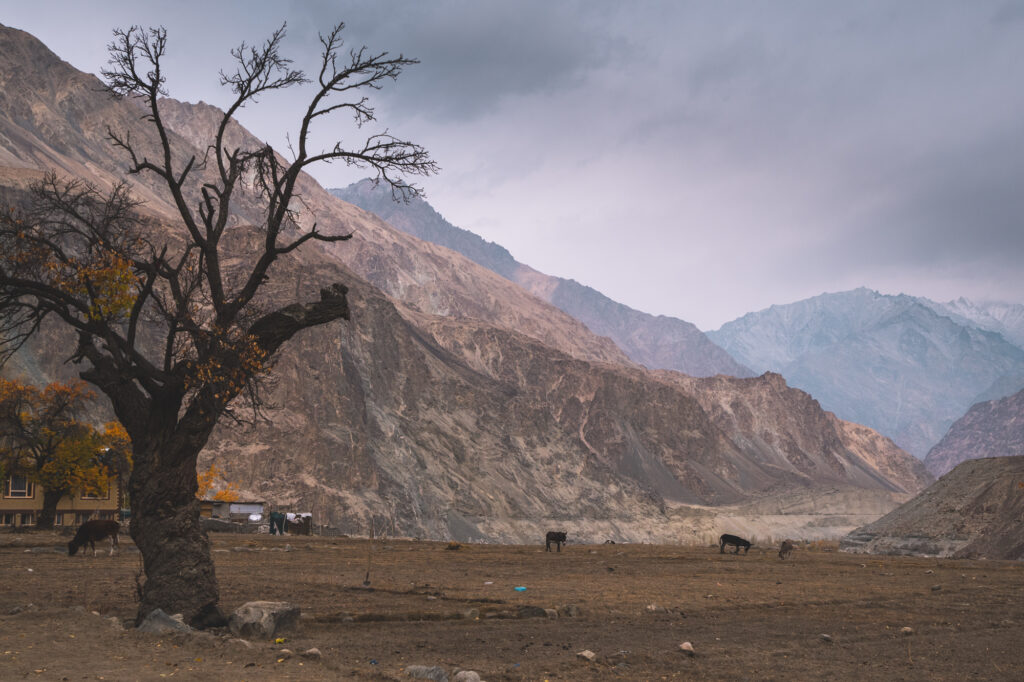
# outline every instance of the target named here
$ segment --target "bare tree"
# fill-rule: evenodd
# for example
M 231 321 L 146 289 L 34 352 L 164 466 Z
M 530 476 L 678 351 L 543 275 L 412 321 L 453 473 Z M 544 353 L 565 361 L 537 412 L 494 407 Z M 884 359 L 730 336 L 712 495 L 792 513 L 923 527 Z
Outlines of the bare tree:
M 369 134 L 361 145 L 311 149 L 310 127 L 332 113 L 349 112 L 360 128 L 376 119 L 366 94 L 417 60 L 359 49 L 342 56 L 341 23 L 320 39 L 322 50 L 318 74 L 311 80 L 279 54 L 284 26 L 260 46 L 242 45 L 231 52 L 237 68 L 220 79 L 234 95 L 202 157 L 176 148 L 159 106 L 165 82 L 162 66 L 168 37 L 164 28 L 115 30 L 109 69 L 102 73 L 112 94 L 142 103 L 146 125 L 156 134 L 142 141 L 126 131 L 109 130 L 110 141 L 127 156 L 129 174 L 147 176 L 166 192 L 178 215 L 170 227 L 143 219 L 126 183 L 103 192 L 83 180 L 63 180 L 51 173 L 35 187 L 32 209 L 2 211 L 0 226 L 0 361 L 12 355 L 51 318 L 78 334 L 72 361 L 81 364 L 80 376 L 107 395 L 132 441 L 134 464 L 129 482 L 132 512 L 131 533 L 142 554 L 146 574 L 138 618 L 158 607 L 201 627 L 224 622 L 208 540 L 199 525 L 196 460 L 216 424 L 239 395 L 255 398 L 254 385 L 284 343 L 299 331 L 349 317 L 345 287 L 339 282 L 321 291 L 319 300 L 263 311 L 254 301 L 275 261 L 310 241 L 337 242 L 352 236 L 299 228 L 296 186 L 302 172 L 314 163 L 338 161 L 370 168 L 401 197 L 417 196 L 419 189 L 401 178 L 432 173 L 438 169 L 423 147 L 382 132 Z M 311 83 L 312 96 L 291 139 L 292 161 L 286 162 L 267 145 L 244 148 L 228 146 L 226 133 L 233 114 L 265 93 Z M 259 246 L 243 268 L 227 274 L 225 238 L 234 227 L 233 206 L 244 199 L 258 207 Z

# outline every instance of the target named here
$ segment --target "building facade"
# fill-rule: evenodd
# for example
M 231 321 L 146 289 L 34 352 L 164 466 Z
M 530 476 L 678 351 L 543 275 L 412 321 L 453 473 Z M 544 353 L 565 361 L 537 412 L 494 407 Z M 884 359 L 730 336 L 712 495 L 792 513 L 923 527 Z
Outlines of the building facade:
M 23 526 L 34 526 L 43 507 L 43 489 L 23 476 L 10 476 L 4 481 L 2 495 L 0 499 L 0 527 Z M 119 516 L 116 481 L 112 478 L 108 483 L 105 494 L 95 495 L 76 493 L 64 496 L 58 504 L 55 520 L 55 526 L 77 526 L 89 519 L 115 519 Z

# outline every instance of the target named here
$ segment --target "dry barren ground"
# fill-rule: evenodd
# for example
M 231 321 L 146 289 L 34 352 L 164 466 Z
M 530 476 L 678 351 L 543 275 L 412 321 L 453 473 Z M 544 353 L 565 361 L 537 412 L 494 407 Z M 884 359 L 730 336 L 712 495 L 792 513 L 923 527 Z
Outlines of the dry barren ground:
M 752 550 L 749 556 L 720 555 L 717 548 L 637 545 L 568 546 L 560 553 L 545 553 L 542 546 L 465 545 L 451 552 L 444 543 L 393 541 L 370 543 L 366 540 L 222 535 L 212 538 L 225 611 L 252 600 L 288 600 L 303 608 L 302 628 L 281 644 L 254 641 L 251 649 L 223 634 L 157 636 L 121 629 L 112 621 L 132 618 L 139 557 L 126 538 L 119 556 L 69 557 L 59 552 L 67 538 L 39 533 L 0 536 L 0 679 L 81 680 L 187 679 L 202 680 L 408 679 L 407 665 L 476 670 L 484 680 L 519 679 L 832 679 L 849 680 L 1024 679 L 1024 567 L 1021 563 L 858 556 L 808 548 L 798 549 L 790 561 L 780 561 L 773 551 Z M 315 646 L 323 659 L 310 661 L 296 654 Z M 678 646 L 691 641 L 696 655 L 687 657 Z M 583 649 L 597 654 L 592 663 L 576 656 Z M 561 609 L 561 616 L 551 619 L 542 609 Z M 369 559 L 371 587 L 362 587 Z M 279 652 L 286 647 L 297 653 L 289 658 Z

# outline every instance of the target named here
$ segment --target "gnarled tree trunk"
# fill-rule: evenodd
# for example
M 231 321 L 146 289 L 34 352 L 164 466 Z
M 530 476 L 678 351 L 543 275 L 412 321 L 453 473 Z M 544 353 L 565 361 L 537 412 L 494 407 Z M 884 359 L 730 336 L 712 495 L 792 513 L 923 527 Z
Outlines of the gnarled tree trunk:
M 135 451 L 135 462 L 129 481 L 131 512 L 130 533 L 142 555 L 146 579 L 143 585 L 137 620 L 141 620 L 157 607 L 171 614 L 182 613 L 187 624 L 201 628 L 223 625 L 226 621 L 218 605 L 219 592 L 207 534 L 200 526 L 200 503 L 197 497 L 196 460 L 214 426 L 205 419 L 198 423 L 185 417 L 168 437 L 143 441 Z

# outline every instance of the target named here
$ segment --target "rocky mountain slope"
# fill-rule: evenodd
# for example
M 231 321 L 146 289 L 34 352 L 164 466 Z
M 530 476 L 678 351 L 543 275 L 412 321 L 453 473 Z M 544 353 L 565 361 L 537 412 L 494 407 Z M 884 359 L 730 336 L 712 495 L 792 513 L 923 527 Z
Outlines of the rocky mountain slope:
M 405 535 L 522 542 L 538 538 L 549 525 L 566 526 L 581 540 L 671 541 L 725 528 L 714 507 L 729 505 L 724 515 L 742 515 L 743 506 L 757 500 L 785 500 L 806 492 L 847 490 L 874 501 L 872 519 L 932 480 L 918 462 L 882 439 L 857 437 L 802 392 L 786 386 L 781 377 L 696 379 L 678 374 L 586 362 L 543 345 L 528 336 L 482 323 L 431 315 L 398 304 L 321 257 L 309 254 L 279 274 L 282 291 L 291 290 L 289 278 L 309 269 L 349 284 L 353 323 L 311 331 L 279 361 L 269 421 L 252 431 L 224 424 L 207 450 L 251 495 L 317 510 L 320 518 L 349 532 L 365 532 L 371 519 Z M 838 531 L 801 508 L 804 535 Z M 831 522 L 835 508 L 818 510 Z M 844 517 L 838 521 L 844 531 L 854 526 Z
M 571 280 L 543 274 L 515 260 L 505 248 L 449 223 L 425 201 L 416 198 L 408 203 L 395 202 L 388 191 L 368 179 L 344 188 L 330 189 L 333 195 L 373 213 L 400 230 L 424 240 L 449 248 L 508 279 L 579 320 L 596 333 L 611 338 L 634 361 L 652 369 L 672 369 L 696 376 L 730 375 L 735 376 L 752 376 L 753 372 L 738 363 L 692 324 L 676 318 L 650 315 L 616 302 L 592 288 Z
M 841 551 L 878 554 L 899 554 L 961 558 L 1024 559 L 1024 461 L 1024 457 L 1009 457 L 976 459 L 963 462 L 918 496 L 875 522 L 851 532 L 840 543 Z
M 982 393 L 998 385 L 1008 377 L 1024 376 L 1024 351 L 1005 340 L 1001 335 L 941 315 L 915 297 L 882 295 L 866 288 L 847 292 L 826 294 L 788 305 L 777 305 L 729 323 L 708 335 L 743 363 L 758 371 L 780 371 L 792 385 L 807 391 L 841 418 L 872 427 L 921 458 Z
M 223 422 L 202 455 L 204 465 L 214 458 L 246 495 L 316 513 L 318 521 L 358 534 L 387 525 L 389 532 L 437 538 L 533 541 L 553 523 L 572 529 L 575 538 L 678 541 L 682 533 L 713 532 L 759 503 L 784 512 L 788 499 L 802 499 L 797 515 L 785 522 L 818 536 L 849 529 L 852 517 L 821 519 L 853 498 L 875 500 L 852 511 L 878 515 L 931 481 L 920 464 L 882 438 L 824 414 L 816 402 L 773 375 L 752 379 L 697 379 L 670 372 L 649 372 L 630 363 L 609 340 L 595 335 L 566 314 L 453 251 L 418 240 L 333 197 L 305 177 L 302 188 L 304 204 L 323 230 L 353 231 L 356 237 L 339 245 L 313 244 L 278 261 L 261 293 L 275 301 L 314 298 L 319 287 L 340 281 L 349 286 L 352 321 L 305 331 L 285 347 L 268 387 L 268 419 L 251 428 Z M 74 71 L 25 33 L 0 28 L 0 82 L 20 84 L 0 101 L 0 156 L 20 166 L 0 167 L 0 189 L 11 195 L 48 166 L 106 185 L 118 177 L 120 166 L 102 144 L 105 120 L 128 126 L 140 146 L 147 141 L 133 102 L 108 100 L 94 78 Z M 49 330 L 5 371 L 20 370 L 39 381 L 71 370 L 53 349 L 70 346 L 57 330 Z M 181 155 L 191 154 L 216 113 L 211 107 L 167 101 L 163 103 Z M 239 260 L 260 236 L 246 224 L 245 200 L 228 235 Z M 174 217 L 151 186 L 138 185 L 155 217 L 154 240 Z M 837 506 L 807 504 L 822 493 Z M 252 139 L 240 127 L 231 133 L 239 140 Z M 725 517 L 713 505 L 729 505 Z
M 975 404 L 965 415 L 955 422 L 939 443 L 930 450 L 924 460 L 926 466 L 934 476 L 942 476 L 959 464 L 970 459 L 1010 456 L 1024 456 L 1024 389 L 1014 395 L 995 400 Z

